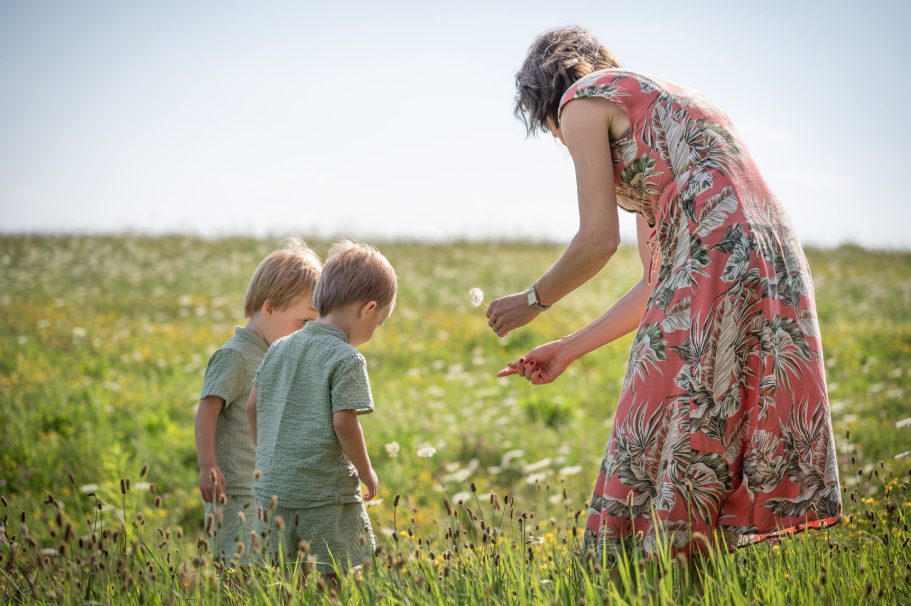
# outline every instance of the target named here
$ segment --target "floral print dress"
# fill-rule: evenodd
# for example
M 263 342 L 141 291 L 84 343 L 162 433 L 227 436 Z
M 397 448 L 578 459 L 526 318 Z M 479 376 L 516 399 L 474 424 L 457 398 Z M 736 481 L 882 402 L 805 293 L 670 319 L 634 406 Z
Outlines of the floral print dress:
M 818 323 L 809 267 L 785 211 L 769 189 L 726 115 L 698 92 L 625 70 L 611 69 L 590 74 L 575 83 L 563 96 L 560 109 L 576 98 L 600 97 L 618 105 L 630 117 L 630 134 L 611 143 L 618 206 L 640 214 L 655 228 L 651 294 L 631 349 L 616 416 L 588 511 L 583 543 L 598 554 L 616 554 L 625 542 L 638 538 L 647 553 L 657 549 L 659 528 L 675 551 L 702 551 L 717 530 L 724 534 L 728 545 L 742 545 L 812 526 L 821 527 L 840 520 L 841 498 Z

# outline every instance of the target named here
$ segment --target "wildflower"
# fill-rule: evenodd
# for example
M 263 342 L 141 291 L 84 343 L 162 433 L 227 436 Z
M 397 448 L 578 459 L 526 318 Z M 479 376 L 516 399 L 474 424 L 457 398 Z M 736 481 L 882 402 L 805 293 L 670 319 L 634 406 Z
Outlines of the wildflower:
M 559 475 L 564 476 L 576 475 L 582 471 L 582 468 L 579 464 L 574 466 L 570 466 L 564 467 L 559 470 Z
M 525 465 L 523 471 L 527 473 L 538 471 L 547 467 L 551 464 L 551 458 L 546 458 L 531 464 Z
M 425 446 L 418 449 L 416 453 L 418 457 L 423 458 L 432 458 L 436 454 L 437 450 L 432 446 Z
M 464 491 L 455 494 L 452 498 L 453 502 L 461 505 L 462 504 L 467 503 L 471 496 L 470 493 Z
M 484 303 L 484 295 L 483 291 L 479 288 L 474 287 L 469 290 L 469 295 L 471 303 L 474 307 L 478 307 Z
M 397 441 L 393 441 L 388 443 L 384 446 L 388 456 L 391 458 L 396 458 L 398 455 L 400 450 L 400 446 Z
M 529 474 L 526 478 L 526 482 L 529 484 L 535 484 L 542 481 L 546 478 L 546 473 L 541 472 Z

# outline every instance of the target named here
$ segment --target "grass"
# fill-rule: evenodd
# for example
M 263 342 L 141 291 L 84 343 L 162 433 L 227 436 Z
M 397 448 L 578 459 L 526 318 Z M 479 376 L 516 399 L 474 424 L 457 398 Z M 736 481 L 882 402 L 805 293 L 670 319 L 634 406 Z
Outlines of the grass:
M 599 276 L 529 326 L 501 340 L 491 334 L 480 309 L 470 306 L 467 289 L 478 286 L 491 296 L 523 289 L 557 258 L 559 247 L 524 243 L 379 243 L 401 276 L 397 312 L 364 349 L 378 410 L 362 420 L 370 454 L 381 480 L 380 498 L 368 509 L 382 552 L 363 572 L 345 577 L 336 593 L 324 591 L 307 565 L 283 571 L 264 566 L 245 573 L 220 571 L 198 543 L 204 531 L 191 424 L 207 356 L 231 335 L 250 272 L 275 243 L 249 239 L 3 236 L 0 240 L 0 427 L 0 485 L 3 525 L 0 535 L 0 599 L 4 602 L 129 603 L 222 602 L 377 603 L 742 603 L 852 603 L 867 599 L 899 604 L 911 601 L 910 467 L 911 427 L 895 425 L 911 415 L 907 392 L 911 353 L 911 253 L 867 251 L 853 246 L 807 251 L 815 282 L 847 518 L 841 526 L 732 552 L 719 551 L 694 563 L 682 564 L 666 553 L 643 563 L 634 549 L 613 569 L 578 554 L 585 506 L 608 434 L 631 338 L 627 337 L 574 364 L 554 385 L 539 387 L 494 376 L 499 367 L 534 345 L 563 335 L 595 316 L 634 283 L 641 269 L 633 251 L 624 248 Z M 428 445 L 437 450 L 429 459 L 416 454 Z M 323 254 L 329 243 L 315 242 Z

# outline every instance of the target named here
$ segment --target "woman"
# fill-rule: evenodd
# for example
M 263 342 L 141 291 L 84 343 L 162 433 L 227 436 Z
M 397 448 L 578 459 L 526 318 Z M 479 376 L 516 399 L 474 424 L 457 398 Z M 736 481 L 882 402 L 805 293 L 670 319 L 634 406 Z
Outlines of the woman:
M 815 301 L 808 265 L 786 213 L 767 186 L 725 114 L 698 92 L 621 68 L 614 56 L 583 28 L 552 29 L 535 40 L 517 77 L 516 112 L 531 133 L 547 130 L 568 148 L 576 169 L 580 229 L 556 264 L 526 291 L 496 299 L 488 308 L 489 325 L 500 337 L 525 324 L 597 273 L 613 255 L 619 243 L 617 207 L 636 213 L 643 275 L 637 284 L 595 321 L 562 339 L 535 348 L 500 372 L 500 376 L 517 374 L 536 384 L 552 383 L 575 359 L 637 328 L 611 434 L 588 511 L 584 544 L 600 554 L 616 554 L 625 540 L 638 535 L 646 552 L 656 549 L 656 530 L 664 529 L 675 551 L 703 550 L 715 533 L 723 530 L 728 544 L 743 545 L 781 534 L 838 522 L 842 509 Z

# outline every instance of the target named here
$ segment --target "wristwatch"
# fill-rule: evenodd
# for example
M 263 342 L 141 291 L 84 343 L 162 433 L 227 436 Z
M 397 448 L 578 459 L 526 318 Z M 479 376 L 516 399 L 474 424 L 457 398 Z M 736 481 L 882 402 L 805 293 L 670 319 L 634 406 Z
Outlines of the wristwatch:
M 541 303 L 536 290 L 536 284 L 532 284 L 526 291 L 526 295 L 529 307 L 537 307 L 544 310 L 548 309 L 552 306 L 548 305 L 545 305 Z

